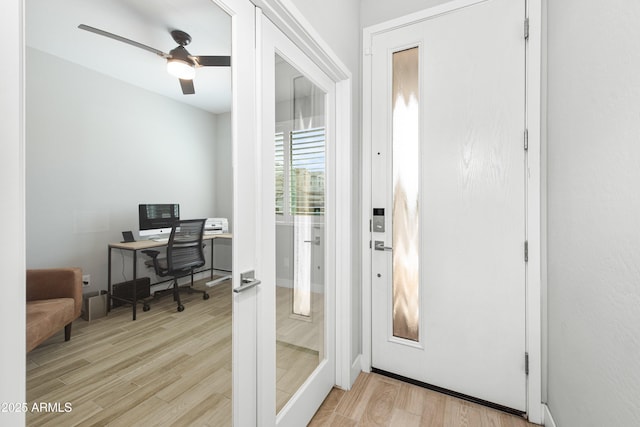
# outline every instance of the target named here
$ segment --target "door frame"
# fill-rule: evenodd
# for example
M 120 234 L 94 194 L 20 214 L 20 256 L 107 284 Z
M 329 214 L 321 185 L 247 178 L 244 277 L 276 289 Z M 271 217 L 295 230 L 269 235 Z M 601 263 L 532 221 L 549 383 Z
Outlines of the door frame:
M 526 205 L 525 210 L 526 216 L 525 231 L 528 242 L 528 261 L 525 268 L 525 296 L 526 300 L 525 329 L 525 346 L 529 360 L 529 374 L 527 378 L 527 413 L 529 421 L 539 424 L 543 423 L 542 382 L 542 293 L 546 269 L 546 218 L 542 210 L 546 205 L 546 196 L 543 185 L 545 181 L 542 153 L 546 152 L 543 136 L 542 109 L 543 84 L 542 79 L 542 0 L 526 0 L 526 12 L 529 23 L 529 33 L 525 51 L 526 97 L 526 113 L 525 122 L 528 132 Z M 361 369 L 370 373 L 372 356 L 372 314 L 371 239 L 370 222 L 372 218 L 371 139 L 372 110 L 371 106 L 372 82 L 372 41 L 374 36 L 488 0 L 453 0 L 443 4 L 368 27 L 363 29 L 362 136 L 362 210 L 361 214 L 362 286 L 362 350 Z M 524 34 L 524 20 L 523 16 L 523 38 Z
M 335 266 L 336 290 L 335 325 L 347 325 L 341 328 L 336 328 L 335 335 L 336 386 L 346 390 L 350 389 L 360 370 L 359 364 L 353 369 L 352 361 L 357 357 L 352 353 L 351 346 L 354 326 L 359 322 L 353 318 L 352 299 L 352 262 L 353 257 L 351 249 L 352 235 L 352 154 L 352 76 L 350 71 L 325 42 L 303 15 L 287 0 L 250 0 L 260 9 L 262 14 L 272 22 L 335 83 L 335 181 L 341 183 L 335 190 Z M 261 34 L 258 26 L 256 38 L 260 40 Z M 257 87 L 257 94 L 262 93 L 261 87 Z M 256 60 L 261 64 L 261 59 L 258 53 Z M 262 105 L 260 99 L 256 105 Z

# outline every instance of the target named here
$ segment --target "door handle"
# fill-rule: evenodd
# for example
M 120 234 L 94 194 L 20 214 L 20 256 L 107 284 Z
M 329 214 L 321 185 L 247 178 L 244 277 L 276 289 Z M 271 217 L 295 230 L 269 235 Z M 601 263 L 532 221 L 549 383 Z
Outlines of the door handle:
M 238 287 L 233 289 L 234 293 L 239 293 L 243 292 L 260 284 L 262 282 L 255 278 L 255 274 L 253 270 L 241 274 L 241 285 Z
M 374 249 L 380 251 L 392 251 L 392 247 L 388 246 L 385 246 L 383 241 L 377 241 L 377 239 L 374 243 Z

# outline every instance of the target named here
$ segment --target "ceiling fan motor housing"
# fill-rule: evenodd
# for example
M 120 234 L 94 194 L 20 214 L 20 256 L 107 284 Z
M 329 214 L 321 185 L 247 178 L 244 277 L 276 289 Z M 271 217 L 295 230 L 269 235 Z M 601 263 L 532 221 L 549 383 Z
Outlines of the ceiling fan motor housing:
M 169 53 L 170 55 L 170 59 L 176 59 L 181 60 L 188 63 L 192 65 L 194 65 L 189 53 L 183 46 L 178 46 L 170 51 Z
M 177 43 L 181 46 L 185 46 L 189 44 L 192 40 L 190 35 L 183 31 L 179 30 L 172 30 L 170 34 L 176 43 Z

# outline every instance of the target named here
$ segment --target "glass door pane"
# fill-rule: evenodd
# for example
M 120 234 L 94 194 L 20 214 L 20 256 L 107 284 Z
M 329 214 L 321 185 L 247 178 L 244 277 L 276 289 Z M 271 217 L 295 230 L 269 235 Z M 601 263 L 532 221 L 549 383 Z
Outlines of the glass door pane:
M 392 127 L 393 161 L 393 294 L 393 336 L 414 341 L 419 341 L 419 175 L 419 74 L 418 70 L 419 58 L 418 46 L 410 49 L 393 53 Z
M 325 93 L 276 53 L 275 64 L 275 150 L 276 262 L 276 412 L 279 412 L 324 358 L 324 305 L 325 174 Z
M 181 296 L 184 311 L 178 312 L 171 296 L 149 300 L 149 312 L 138 308 L 136 321 L 132 321 L 131 306 L 114 306 L 108 316 L 93 322 L 75 321 L 70 346 L 42 345 L 27 355 L 26 402 L 71 402 L 73 413 L 30 412 L 26 418 L 29 425 L 117 424 L 122 425 L 257 425 L 256 288 L 238 292 L 241 274 L 254 269 L 261 255 L 256 248 L 257 179 L 254 169 L 234 166 L 255 163 L 256 139 L 255 7 L 247 0 L 161 0 L 129 1 L 98 0 L 84 3 L 31 0 L 24 2 L 25 62 L 27 161 L 27 264 L 78 265 L 93 278 L 87 291 L 98 292 L 117 284 L 127 298 L 135 293 L 129 284 L 150 275 L 149 293 L 160 293 L 173 285 L 145 266 L 144 243 L 138 238 L 138 204 L 150 202 L 180 203 L 182 218 L 227 217 L 234 239 L 206 239 L 206 263 L 192 287 L 209 292 L 210 299 L 196 293 Z M 192 93 L 183 92 L 184 84 L 166 71 L 167 63 L 158 56 L 118 38 L 78 28 L 81 23 L 167 53 L 178 44 L 168 29 L 178 29 L 191 34 L 190 53 L 230 58 L 231 66 L 196 67 Z M 122 230 L 134 230 L 137 243 L 113 249 L 113 266 L 107 258 L 107 246 L 120 243 Z M 33 239 L 44 232 L 60 245 L 50 248 Z M 233 282 L 205 283 L 215 276 L 226 276 L 232 270 Z M 142 169 L 159 179 L 152 183 L 139 177 Z M 117 173 L 105 172 L 109 164 L 118 164 Z M 189 276 L 179 279 L 181 285 L 191 286 Z M 61 18 L 51 20 L 53 7 Z M 91 345 L 86 346 L 83 337 L 91 336 Z M 56 256 L 57 263 L 39 255 Z M 51 138 L 59 142 L 58 149 L 50 144 Z

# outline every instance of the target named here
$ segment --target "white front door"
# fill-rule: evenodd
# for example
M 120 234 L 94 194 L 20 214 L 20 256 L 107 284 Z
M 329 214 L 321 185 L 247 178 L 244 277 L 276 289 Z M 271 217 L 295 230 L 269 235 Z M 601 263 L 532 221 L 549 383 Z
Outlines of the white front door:
M 372 214 L 372 367 L 517 411 L 526 412 L 525 333 L 525 156 L 524 144 L 525 114 L 525 77 L 524 0 L 486 0 L 448 11 L 417 23 L 373 36 L 371 55 Z
M 257 236 L 259 240 L 260 300 L 258 315 L 260 341 L 258 350 L 259 406 L 259 425 L 298 426 L 307 424 L 335 383 L 335 182 L 334 178 L 335 140 L 335 83 L 330 79 L 267 18 L 258 16 L 261 38 L 261 128 L 259 197 L 260 225 Z

